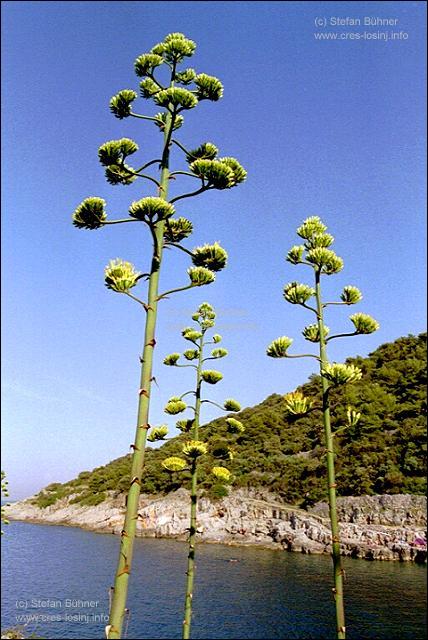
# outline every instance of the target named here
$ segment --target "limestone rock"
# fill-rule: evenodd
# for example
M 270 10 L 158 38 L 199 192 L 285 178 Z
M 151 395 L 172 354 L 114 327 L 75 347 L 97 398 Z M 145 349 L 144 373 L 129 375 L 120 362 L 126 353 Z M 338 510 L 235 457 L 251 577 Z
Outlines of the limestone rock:
M 252 545 L 315 554 L 331 552 L 328 504 L 320 502 L 307 511 L 286 504 L 277 496 L 261 489 L 235 489 L 223 500 L 213 501 L 201 496 L 198 503 L 198 533 L 200 541 L 244 545 Z M 341 541 L 341 551 L 343 555 L 370 560 L 426 561 L 426 497 L 407 495 L 385 495 L 379 496 L 345 497 L 338 499 Z M 121 534 L 125 510 L 125 496 L 111 491 L 107 500 L 97 506 L 87 507 L 69 503 L 73 496 L 59 500 L 53 505 L 42 509 L 32 504 L 34 497 L 14 504 L 7 508 L 7 516 L 12 519 L 48 524 L 77 526 L 91 530 Z M 170 537 L 185 540 L 188 533 L 190 506 L 188 492 L 182 488 L 165 496 L 141 495 L 136 535 L 143 537 Z

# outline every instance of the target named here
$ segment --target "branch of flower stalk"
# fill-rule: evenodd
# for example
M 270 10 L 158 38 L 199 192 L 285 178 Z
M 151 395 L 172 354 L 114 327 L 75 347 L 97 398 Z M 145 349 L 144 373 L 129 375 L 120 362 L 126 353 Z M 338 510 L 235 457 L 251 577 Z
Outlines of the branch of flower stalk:
M 214 188 L 213 186 L 201 185 L 203 186 L 199 189 L 193 192 L 187 193 L 176 197 L 170 200 L 171 205 L 172 204 L 177 201 L 186 198 L 198 195 L 208 190 L 210 190 Z
M 157 297 L 157 301 L 161 301 L 160 300 L 165 298 L 174 293 L 187 290 L 192 288 L 196 285 L 191 284 L 186 286 L 174 289 L 172 289 L 161 294 Z
M 313 312 L 318 316 L 318 313 L 316 309 L 305 303 L 300 303 L 300 307 L 301 306 Z
M 319 361 L 320 361 L 320 358 L 317 356 L 313 354 L 308 354 L 290 355 L 287 354 L 283 357 L 290 358 L 301 358 L 310 357 L 314 358 Z
M 310 408 L 307 412 L 307 414 L 308 414 L 315 411 L 323 411 L 323 407 L 321 405 L 319 406 L 315 406 Z
M 213 405 L 214 406 L 215 406 L 223 411 L 227 411 L 225 412 L 229 411 L 225 409 L 225 408 L 218 404 L 213 401 L 209 400 L 201 400 L 201 404 L 204 403 L 208 403 Z
M 165 245 L 167 245 L 171 247 L 175 247 L 181 250 L 190 256 L 193 257 L 193 252 L 189 250 L 177 243 L 171 242 L 165 242 Z
M 128 219 L 109 220 L 103 221 L 102 225 L 109 225 L 122 223 L 131 222 L 136 222 L 140 221 L 134 218 L 126 218 Z
M 190 172 L 182 171 L 175 171 L 169 174 L 169 178 L 170 178 L 176 175 L 186 175 L 200 180 L 200 177 Z
M 154 178 L 146 174 L 142 174 L 138 172 L 135 172 L 135 175 L 142 178 L 146 179 L 154 183 L 158 188 L 159 190 L 161 187 L 160 182 L 158 181 Z
M 313 264 L 305 260 L 302 259 L 297 263 L 294 264 L 304 264 L 313 268 L 314 266 Z
M 131 110 L 129 115 L 137 118 L 146 120 L 151 121 L 157 122 L 156 118 L 139 114 L 134 113 Z
M 345 305 L 350 306 L 349 303 L 341 301 L 333 302 L 332 300 L 331 302 L 327 302 L 322 305 L 324 307 L 335 305 Z
M 186 392 L 180 396 L 180 400 L 181 400 L 187 395 L 191 394 L 196 395 L 195 391 L 191 390 Z M 184 366 L 188 366 L 186 365 L 181 365 Z
M 337 431 L 332 432 L 332 437 L 334 437 L 341 432 L 349 428 L 349 425 L 344 425 L 342 426 L 335 430 Z
M 177 364 L 177 363 L 173 366 L 177 367 L 181 367 L 182 368 L 187 367 L 191 367 L 197 369 L 197 367 L 196 365 L 188 364 L 184 365 L 186 364 Z
M 130 293 L 125 291 L 125 295 L 126 295 L 137 302 L 142 305 L 146 312 L 148 311 L 148 305 L 137 297 Z
M 160 89 L 165 89 L 165 88 L 155 77 L 153 73 L 154 72 L 149 72 L 151 73 L 147 73 L 147 76 L 157 84 Z
M 194 157 L 179 141 L 174 138 L 172 138 L 171 142 L 174 143 L 188 156 Z
M 160 159 L 154 159 L 156 160 L 151 160 L 151 161 L 145 164 L 141 167 L 135 170 L 138 172 L 142 171 L 152 165 L 157 163 L 159 164 L 163 161 Z
M 144 178 L 152 182 L 157 185 L 158 188 L 162 187 L 161 186 L 159 181 L 152 177 L 146 174 L 139 173 L 138 171 L 133 171 L 126 167 L 122 167 L 128 174 Z
M 351 337 L 357 335 L 361 335 L 357 331 L 350 333 L 336 334 L 326 338 L 326 342 L 328 342 L 333 339 L 341 337 Z

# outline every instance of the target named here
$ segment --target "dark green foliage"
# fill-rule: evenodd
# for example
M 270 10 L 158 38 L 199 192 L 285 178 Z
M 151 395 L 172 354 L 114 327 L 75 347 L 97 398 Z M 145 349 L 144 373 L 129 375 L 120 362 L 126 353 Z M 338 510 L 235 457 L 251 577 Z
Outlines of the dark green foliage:
M 333 431 L 346 423 L 346 405 L 351 405 L 362 414 L 357 426 L 345 429 L 336 438 L 337 459 L 336 463 L 338 495 L 349 495 L 409 493 L 422 494 L 426 492 L 426 334 L 401 338 L 381 346 L 367 358 L 348 358 L 347 363 L 360 367 L 364 373 L 362 380 L 332 392 L 333 418 Z M 316 410 L 301 418 L 287 417 L 283 396 L 274 393 L 259 405 L 232 415 L 245 424 L 245 432 L 238 437 L 234 460 L 228 465 L 235 477 L 234 486 L 263 486 L 278 493 L 288 502 L 304 506 L 326 497 L 321 413 Z M 87 501 L 89 493 L 98 496 L 109 490 L 124 492 L 129 485 L 130 456 L 126 456 L 89 472 L 82 472 L 77 479 L 63 485 L 54 484 L 52 493 L 47 488 L 39 494 L 38 502 L 53 504 L 52 499 L 72 493 L 80 493 L 75 502 Z M 142 493 L 170 492 L 181 486 L 189 487 L 190 474 L 167 473 L 159 464 L 166 456 L 181 455 L 182 441 L 189 437 L 184 434 L 169 441 L 160 448 L 147 450 L 145 467 L 142 479 Z M 199 463 L 199 485 L 210 497 L 220 497 L 216 479 L 210 473 L 212 458 L 207 456 Z M 201 428 L 211 450 L 227 436 L 226 418 L 219 418 Z M 319 377 L 314 375 L 300 389 L 319 406 Z
M 212 500 L 219 500 L 225 497 L 229 494 L 229 489 L 224 484 L 220 483 L 216 483 L 204 492 L 204 496 Z
M 40 508 L 45 508 L 52 505 L 56 502 L 57 498 L 58 497 L 54 494 L 44 494 L 42 493 L 37 496 L 37 498 L 34 502 L 34 504 Z
M 107 497 L 105 492 L 101 492 L 97 493 L 89 493 L 84 495 L 80 497 L 79 503 L 83 506 L 95 506 L 103 502 Z

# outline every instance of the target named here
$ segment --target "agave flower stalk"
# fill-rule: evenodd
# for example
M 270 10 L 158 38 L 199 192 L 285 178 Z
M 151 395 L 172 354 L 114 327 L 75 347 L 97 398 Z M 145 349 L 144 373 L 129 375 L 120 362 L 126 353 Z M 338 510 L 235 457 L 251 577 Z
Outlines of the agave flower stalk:
M 6 477 L 6 473 L 1 469 L 1 499 L 9 497 L 8 481 Z M 6 507 L 11 505 L 7 503 L 1 505 L 1 520 L 2 524 L 7 525 L 10 523 L 6 515 Z M 1 530 L 1 535 L 3 535 L 3 530 Z
M 190 638 L 190 630 L 192 611 L 192 604 L 195 569 L 196 537 L 197 525 L 197 464 L 198 458 L 196 457 L 191 460 L 191 481 L 190 500 L 191 502 L 190 513 L 188 561 L 187 561 L 185 601 L 183 628 L 182 638 Z M 196 375 L 195 407 L 192 434 L 193 440 L 198 441 L 199 437 L 201 398 L 202 375 L 204 336 L 205 331 L 202 329 L 202 335 L 197 344 L 198 356 Z
M 190 496 L 190 518 L 184 611 L 182 637 L 186 639 L 190 638 L 195 572 L 196 538 L 197 530 L 197 514 L 198 464 L 201 457 L 207 455 L 207 445 L 200 440 L 200 423 L 202 403 L 207 402 L 214 404 L 210 400 L 202 399 L 202 384 L 216 384 L 222 379 L 222 375 L 216 370 L 204 369 L 204 363 L 210 360 L 217 360 L 228 355 L 227 349 L 221 348 L 214 348 L 211 352 L 210 356 L 204 357 L 204 349 L 209 345 L 218 344 L 222 338 L 216 333 L 211 340 L 205 340 L 206 333 L 214 327 L 216 315 L 213 308 L 207 303 L 202 303 L 192 318 L 199 325 L 197 330 L 187 327 L 182 332 L 183 337 L 194 345 L 195 349 L 187 349 L 183 354 L 184 358 L 195 363 L 186 365 L 179 364 L 177 354 L 171 354 L 165 358 L 164 363 L 169 366 L 189 366 L 194 368 L 196 373 L 195 390 L 188 391 L 180 397 L 182 398 L 190 394 L 195 396 L 195 405 L 187 408 L 193 409 L 193 419 L 180 421 L 176 424 L 180 429 L 190 435 L 192 439 L 184 444 L 182 451 L 185 457 L 180 464 L 180 458 L 168 458 L 161 463 L 167 470 L 172 471 L 189 470 L 191 475 Z M 211 471 L 218 482 L 226 484 L 231 482 L 232 477 L 230 471 L 222 466 L 214 466 Z M 238 420 L 233 418 L 226 418 L 228 433 L 241 434 L 245 429 L 244 425 Z M 226 411 L 240 411 L 240 405 L 234 400 L 228 399 L 221 408 Z M 226 447 L 225 451 L 220 452 L 220 457 L 231 459 L 231 451 Z M 170 413 L 171 401 L 176 398 L 169 400 L 165 410 Z
M 330 340 L 340 337 L 372 333 L 379 328 L 378 322 L 366 314 L 358 313 L 349 317 L 355 328 L 353 332 L 329 335 L 329 330 L 324 321 L 325 308 L 331 305 L 354 305 L 362 299 L 361 291 L 353 286 L 345 286 L 339 301 L 323 302 L 322 298 L 321 281 L 322 276 L 338 273 L 343 267 L 343 260 L 329 248 L 334 241 L 333 235 L 326 233 L 327 227 L 316 215 L 305 220 L 296 232 L 305 243 L 292 247 L 285 258 L 293 265 L 303 264 L 312 268 L 314 273 L 314 287 L 296 282 L 287 283 L 284 288 L 284 297 L 290 304 L 297 304 L 311 311 L 316 316 L 316 324 L 308 325 L 302 332 L 305 339 L 310 342 L 319 344 L 319 354 L 289 354 L 288 350 L 294 340 L 285 335 L 273 341 L 267 349 L 267 355 L 274 358 L 283 357 L 287 358 L 308 357 L 316 358 L 319 363 L 321 378 L 322 408 L 326 457 L 328 495 L 332 542 L 332 552 L 337 638 L 344 639 L 346 635 L 343 586 L 344 576 L 340 552 L 340 535 L 336 503 L 336 491 L 334 437 L 340 430 L 332 431 L 331 418 L 330 391 L 336 386 L 357 381 L 361 378 L 361 372 L 356 366 L 328 362 L 327 345 Z M 295 416 L 302 416 L 314 409 L 301 392 L 294 392 L 285 397 L 286 405 L 289 413 Z M 340 431 L 358 421 L 361 415 L 348 407 L 348 425 L 341 427 Z M 315 305 L 310 303 L 314 297 Z
M 191 68 L 178 72 L 178 66 L 195 52 L 196 44 L 181 33 L 171 33 L 150 51 L 138 57 L 134 65 L 137 76 L 141 78 L 140 93 L 143 98 L 152 101 L 163 110 L 153 115 L 145 115 L 134 112 L 133 105 L 138 93 L 130 89 L 119 91 L 110 101 L 110 111 L 119 119 L 131 117 L 151 122 L 163 133 L 163 141 L 160 156 L 135 168 L 127 163 L 129 156 L 138 153 L 138 144 L 129 138 L 107 141 L 99 149 L 98 156 L 108 182 L 113 185 L 130 185 L 138 179 L 147 182 L 156 189 L 155 194 L 133 202 L 129 208 L 129 217 L 110 220 L 107 215 L 105 200 L 99 197 L 87 197 L 76 209 L 73 215 L 73 223 L 77 228 L 98 229 L 110 225 L 131 222 L 141 222 L 149 229 L 152 242 L 151 262 L 147 273 L 137 272 L 132 264 L 120 259 L 110 262 L 105 271 L 105 284 L 109 289 L 127 296 L 141 305 L 146 315 L 138 401 L 137 425 L 133 445 L 131 475 L 110 612 L 109 623 L 105 630 L 107 638 L 120 638 L 124 619 L 138 513 L 141 482 L 148 429 L 154 352 L 156 341 L 155 334 L 159 302 L 175 293 L 211 283 L 215 280 L 215 273 L 225 266 L 227 254 L 218 243 L 203 246 L 191 251 L 180 243 L 192 233 L 192 223 L 184 217 L 173 218 L 175 203 L 208 190 L 232 188 L 245 180 L 246 172 L 235 158 L 217 158 L 217 146 L 206 142 L 190 153 L 174 136 L 174 132 L 182 126 L 184 119 L 182 113 L 196 107 L 203 100 L 217 101 L 221 98 L 223 90 L 221 82 L 216 77 L 195 73 Z M 188 284 L 159 293 L 159 284 L 163 253 L 165 247 L 180 249 L 190 256 L 193 265 L 188 269 Z M 199 184 L 198 189 L 169 198 L 170 181 L 183 173 L 192 177 Z M 183 152 L 190 171 L 170 171 L 170 155 L 173 142 Z M 147 299 L 143 300 L 130 291 L 141 282 L 147 282 Z M 162 67 L 169 78 L 167 86 L 154 75 Z M 156 177 L 150 173 L 157 168 L 159 173 Z

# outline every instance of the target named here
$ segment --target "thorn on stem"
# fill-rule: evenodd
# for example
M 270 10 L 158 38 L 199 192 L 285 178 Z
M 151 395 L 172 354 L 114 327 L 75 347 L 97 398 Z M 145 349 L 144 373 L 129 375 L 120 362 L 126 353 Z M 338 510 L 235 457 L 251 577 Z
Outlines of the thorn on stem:
M 128 565 L 125 565 L 123 569 L 118 573 L 117 572 L 117 577 L 120 577 L 121 575 L 126 574 L 130 575 L 130 569 Z

